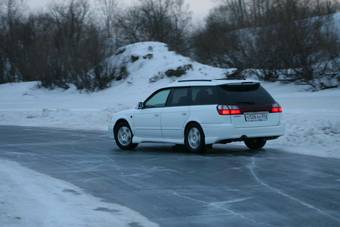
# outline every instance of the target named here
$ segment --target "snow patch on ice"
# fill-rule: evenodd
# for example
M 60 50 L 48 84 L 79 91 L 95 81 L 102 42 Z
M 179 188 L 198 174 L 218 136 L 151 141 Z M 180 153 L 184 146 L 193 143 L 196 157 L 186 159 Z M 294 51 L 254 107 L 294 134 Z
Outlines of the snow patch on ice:
M 153 227 L 158 225 L 150 221 L 140 214 L 126 207 L 115 204 L 111 204 L 103 202 L 99 199 L 85 193 L 79 188 L 66 182 L 52 178 L 46 175 L 41 174 L 10 161 L 0 160 L 0 179 L 2 183 L 0 185 L 0 220 L 1 226 L 22 227 L 64 227 L 66 226 L 79 227 L 89 226 L 94 227 L 130 227 L 133 223 L 137 226 Z

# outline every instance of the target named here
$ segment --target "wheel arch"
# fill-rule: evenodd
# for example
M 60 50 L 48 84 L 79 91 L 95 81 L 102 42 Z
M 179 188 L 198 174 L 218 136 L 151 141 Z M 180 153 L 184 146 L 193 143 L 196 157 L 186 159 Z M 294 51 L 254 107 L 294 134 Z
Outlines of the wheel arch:
M 200 146 L 195 150 L 194 150 L 195 152 L 204 153 L 206 148 L 206 138 L 204 130 L 201 124 L 197 121 L 191 120 L 193 121 L 190 121 L 186 124 L 184 132 L 184 143 L 187 148 L 190 151 L 194 151 L 190 147 L 189 143 L 187 139 L 188 135 L 187 136 L 188 130 L 192 125 L 197 125 L 195 126 L 200 128 L 199 129 L 201 132 L 201 138 L 202 138 Z
M 205 133 L 203 128 L 199 121 L 193 120 L 191 120 L 187 122 L 184 128 L 184 136 L 186 136 L 187 131 L 190 125 L 198 125 L 201 129 L 203 132 L 204 137 L 205 137 Z
M 113 128 L 112 132 L 113 131 L 114 138 L 118 147 L 123 150 L 131 150 L 135 149 L 138 145 L 138 143 L 133 143 L 133 133 L 130 122 L 127 119 L 123 118 L 119 118 L 114 124 Z M 131 130 L 130 129 L 131 135 L 131 137 L 128 144 L 121 144 L 120 140 L 119 142 L 118 139 L 118 135 L 117 130 L 119 129 L 118 126 L 123 123 L 127 125 Z
M 127 123 L 131 129 L 132 131 L 131 124 L 127 119 L 123 118 L 119 118 L 118 121 L 117 119 L 113 126 L 113 133 L 115 133 L 116 129 L 116 127 L 119 125 L 117 124 L 123 123 Z

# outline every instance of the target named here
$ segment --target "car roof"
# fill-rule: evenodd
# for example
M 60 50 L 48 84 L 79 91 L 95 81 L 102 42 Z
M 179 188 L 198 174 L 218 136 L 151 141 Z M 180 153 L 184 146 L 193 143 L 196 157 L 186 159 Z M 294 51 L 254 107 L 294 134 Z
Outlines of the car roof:
M 211 86 L 228 85 L 228 84 L 232 85 L 234 84 L 235 85 L 240 84 L 240 85 L 244 84 L 255 83 L 260 83 L 259 81 L 253 80 L 238 80 L 218 79 L 214 79 L 210 80 L 206 79 L 196 79 L 194 80 L 179 80 L 173 83 L 168 85 L 167 87 L 179 87 L 198 86 Z

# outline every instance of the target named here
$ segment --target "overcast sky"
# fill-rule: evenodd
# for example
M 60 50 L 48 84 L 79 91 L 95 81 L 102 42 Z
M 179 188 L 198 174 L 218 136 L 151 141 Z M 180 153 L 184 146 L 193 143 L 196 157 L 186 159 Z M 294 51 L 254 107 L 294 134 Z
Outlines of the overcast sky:
M 208 13 L 211 8 L 215 5 L 217 0 L 184 0 L 191 5 L 190 6 L 190 7 L 193 12 L 193 16 L 195 20 L 199 20 L 205 17 Z M 54 1 L 52 0 L 26 0 L 31 9 L 40 9 L 45 7 L 49 2 Z M 131 2 L 128 4 L 130 4 L 135 1 L 133 0 L 117 0 L 119 1 L 125 4 L 127 3 L 125 2 Z

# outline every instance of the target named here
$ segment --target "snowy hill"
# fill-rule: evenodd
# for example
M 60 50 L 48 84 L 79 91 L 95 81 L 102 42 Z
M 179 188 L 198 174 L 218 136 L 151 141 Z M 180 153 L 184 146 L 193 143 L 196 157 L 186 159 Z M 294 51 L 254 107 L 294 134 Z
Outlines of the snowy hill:
M 169 50 L 166 44 L 157 42 L 145 42 L 128 45 L 117 50 L 116 54 L 108 58 L 104 63 L 106 69 L 106 73 L 111 74 L 116 78 L 116 82 L 113 83 L 113 86 L 120 85 L 153 86 L 152 83 L 160 82 L 164 84 L 175 81 L 180 77 L 185 79 L 204 78 L 210 79 L 223 78 L 234 71 L 236 69 L 225 69 L 217 68 L 201 64 L 194 61 L 189 58 L 181 56 L 174 52 Z
M 122 110 L 135 107 L 139 101 L 143 100 L 152 92 L 160 87 L 168 84 L 177 79 L 178 73 L 185 72 L 181 79 L 206 78 L 220 78 L 234 70 L 210 67 L 193 61 L 168 50 L 164 44 L 148 42 L 130 45 L 120 49 L 115 55 L 107 59 L 109 69 L 127 71 L 127 77 L 117 78 L 110 88 L 96 93 L 81 93 L 74 88 L 66 90 L 59 89 L 51 90 L 37 88 L 37 82 L 4 84 L 0 86 L 0 125 L 42 126 L 91 130 L 106 130 L 112 113 Z M 308 91 L 309 86 L 286 85 L 278 83 L 264 83 L 264 85 L 285 108 L 285 116 L 287 124 L 287 134 L 278 140 L 269 143 L 269 147 L 276 148 L 280 150 L 330 157 L 340 157 L 340 153 L 338 149 L 340 145 L 340 89 L 333 89 L 317 92 Z

